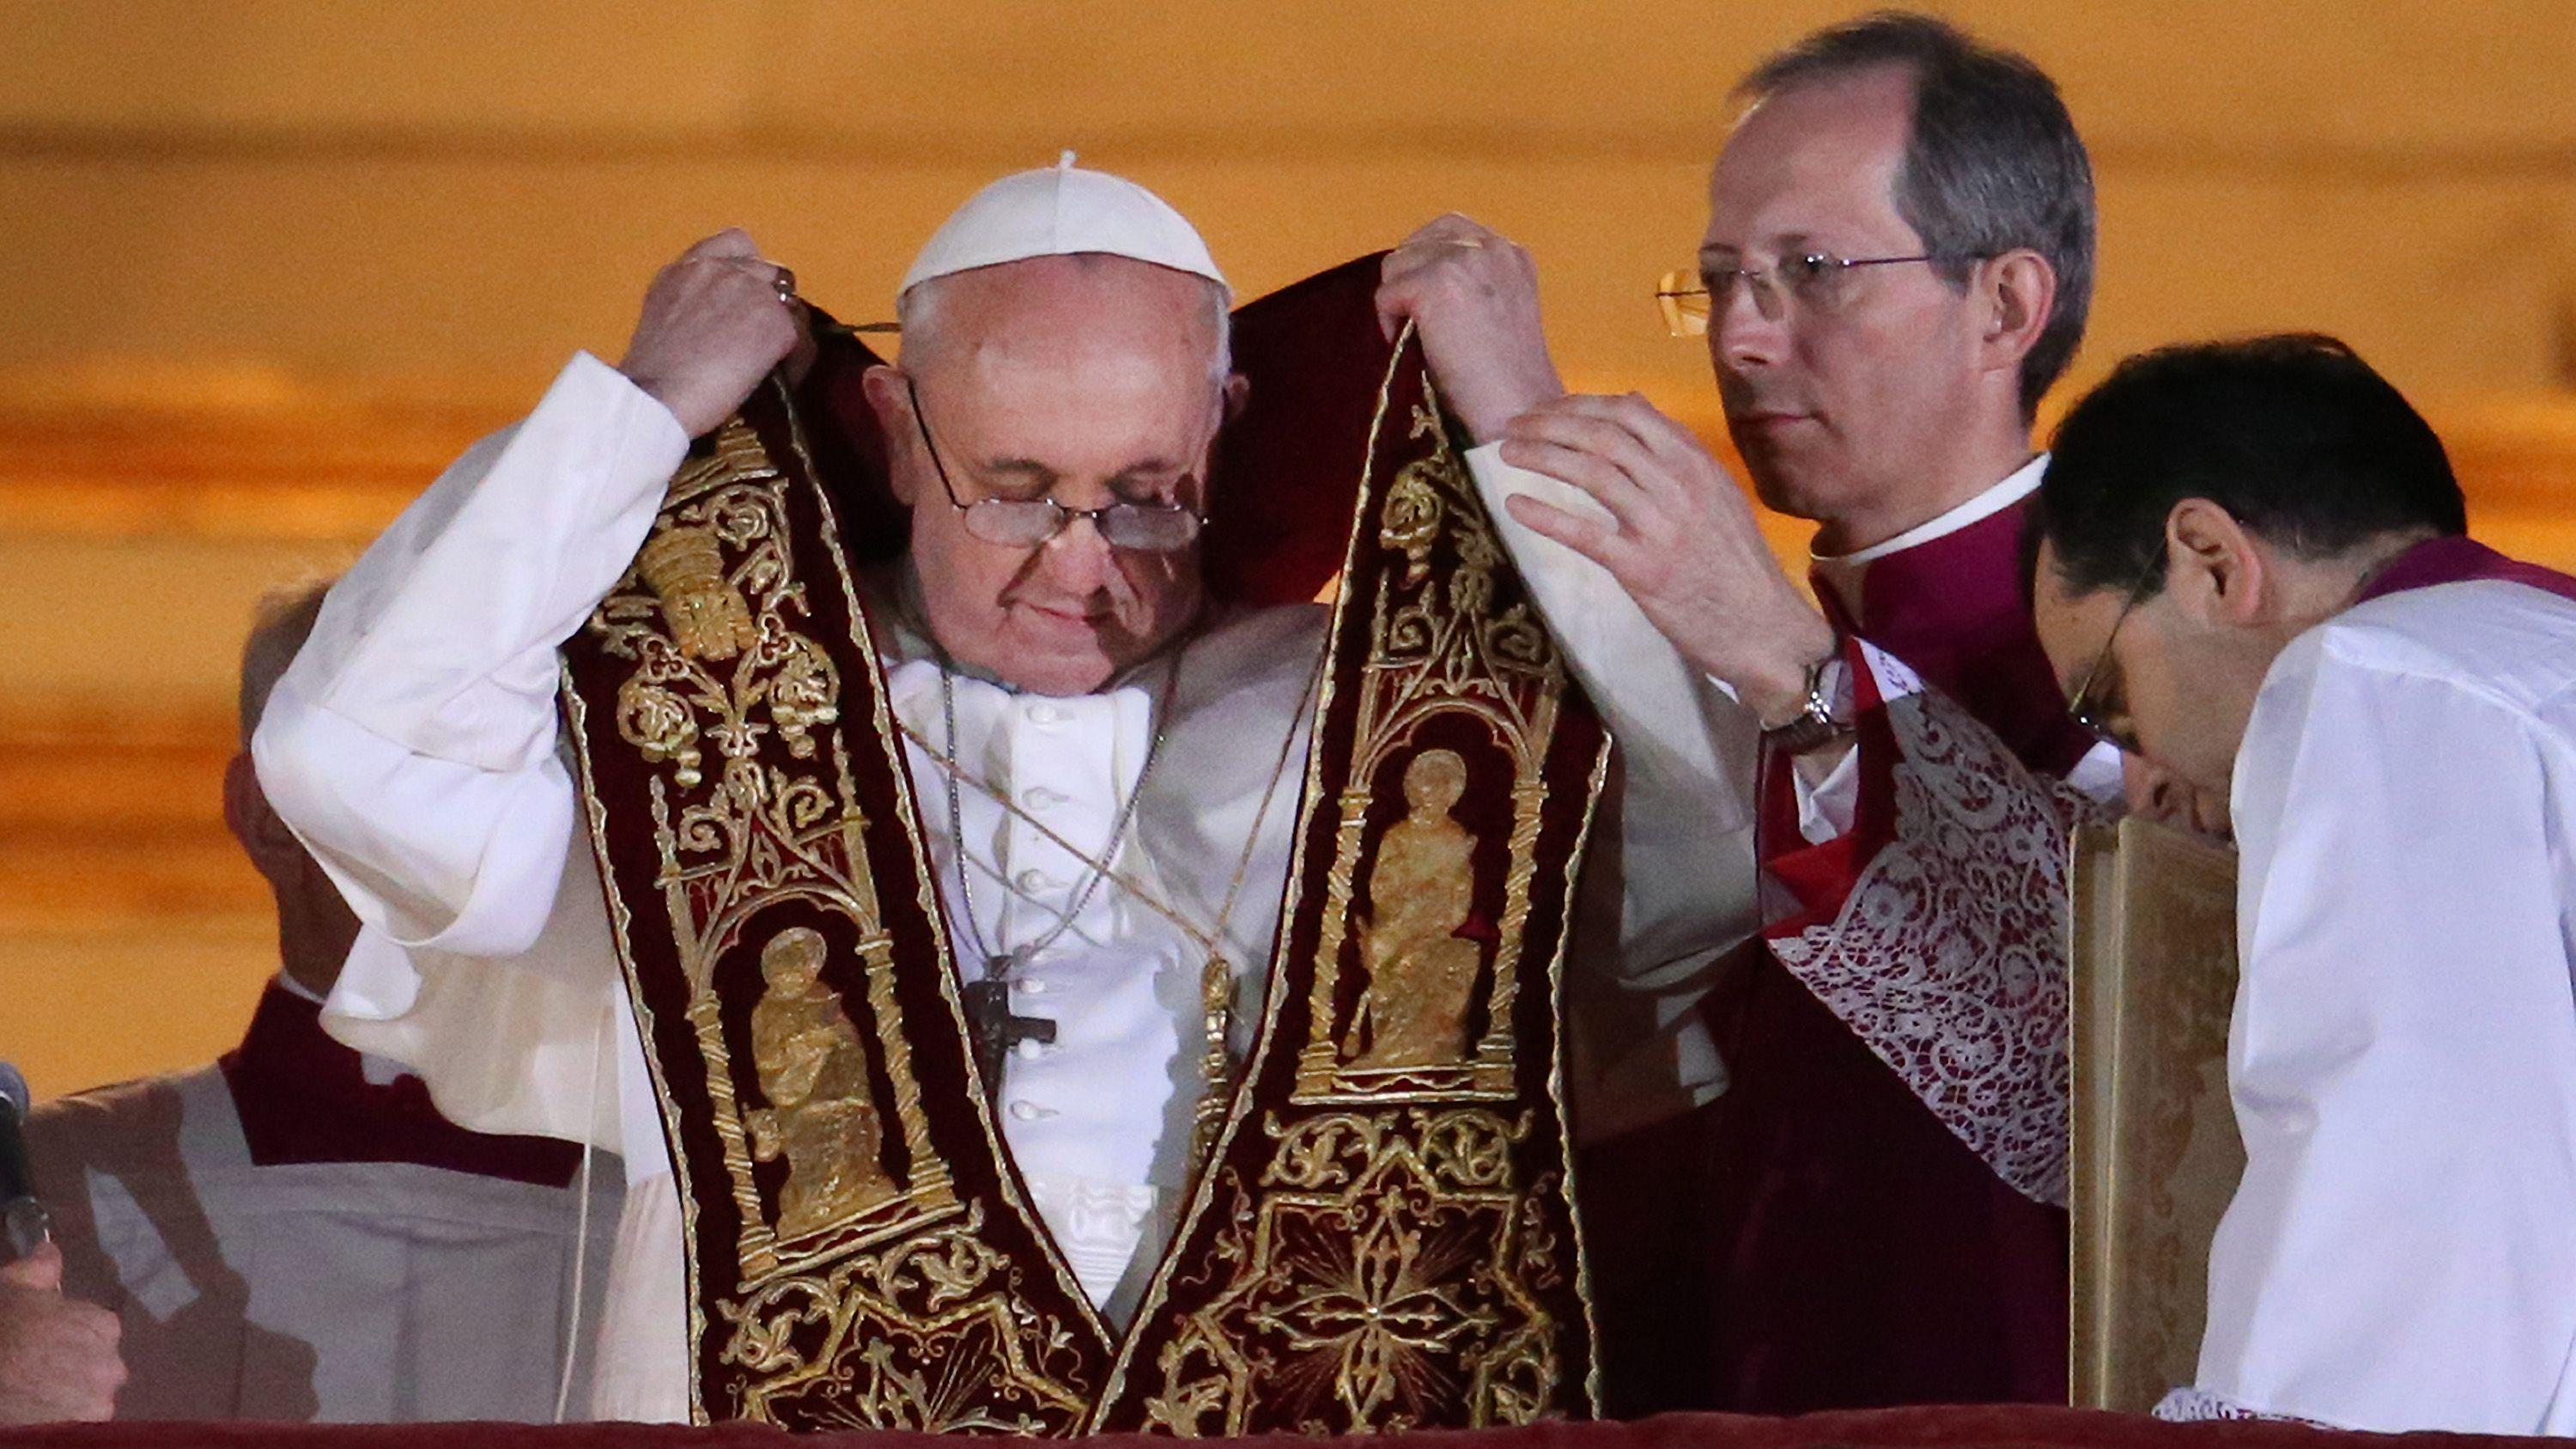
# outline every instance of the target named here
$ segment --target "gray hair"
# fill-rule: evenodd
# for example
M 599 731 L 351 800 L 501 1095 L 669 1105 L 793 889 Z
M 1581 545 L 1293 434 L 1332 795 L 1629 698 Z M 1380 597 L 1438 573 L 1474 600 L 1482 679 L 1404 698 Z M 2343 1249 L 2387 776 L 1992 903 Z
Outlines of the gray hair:
M 265 592 L 254 607 L 252 622 L 241 652 L 237 702 L 241 743 L 247 747 L 276 683 L 309 638 L 334 576 L 319 575 L 279 584 Z
M 2026 247 L 2047 260 L 2057 284 L 2053 313 L 2021 365 L 2020 394 L 2026 418 L 2065 370 L 2082 340 L 2093 287 L 2097 207 L 2089 158 L 2054 82 L 2028 57 L 1984 44 L 1942 20 L 1915 12 L 1881 11 L 1809 35 L 1761 63 L 1736 88 L 1735 94 L 1757 101 L 1799 86 L 1885 68 L 1903 69 L 1914 81 L 1913 116 L 1894 201 L 1952 284 L 1963 287 L 1974 260 Z
M 940 332 L 938 299 L 947 276 L 926 278 L 901 293 L 896 300 L 896 314 L 905 356 L 916 358 L 936 347 Z M 1201 283 L 1209 308 L 1215 343 L 1211 361 L 1211 378 L 1221 389 L 1231 375 L 1231 295 L 1226 287 L 1209 278 L 1185 273 Z M 1077 253 L 1079 261 L 1097 261 L 1107 254 Z

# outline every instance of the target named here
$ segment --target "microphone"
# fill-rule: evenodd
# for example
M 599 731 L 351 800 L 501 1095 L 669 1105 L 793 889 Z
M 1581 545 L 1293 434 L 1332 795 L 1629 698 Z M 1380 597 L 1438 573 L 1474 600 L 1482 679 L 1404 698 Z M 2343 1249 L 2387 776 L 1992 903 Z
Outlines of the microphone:
M 32 1101 L 23 1077 L 15 1067 L 0 1061 L 0 1236 L 12 1260 L 25 1258 L 50 1239 L 50 1217 L 35 1195 L 27 1161 L 22 1128 Z

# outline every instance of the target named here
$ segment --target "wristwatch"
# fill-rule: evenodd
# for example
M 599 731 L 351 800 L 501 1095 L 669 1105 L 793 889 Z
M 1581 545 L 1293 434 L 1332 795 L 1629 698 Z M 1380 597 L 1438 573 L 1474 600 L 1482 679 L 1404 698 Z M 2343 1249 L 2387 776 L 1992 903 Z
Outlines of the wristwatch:
M 1763 730 L 1762 739 L 1766 748 L 1794 756 L 1807 754 L 1838 741 L 1852 732 L 1853 726 L 1838 714 L 1835 702 L 1843 692 L 1843 661 L 1839 650 L 1811 662 L 1806 668 L 1804 705 L 1798 714 L 1786 723 Z

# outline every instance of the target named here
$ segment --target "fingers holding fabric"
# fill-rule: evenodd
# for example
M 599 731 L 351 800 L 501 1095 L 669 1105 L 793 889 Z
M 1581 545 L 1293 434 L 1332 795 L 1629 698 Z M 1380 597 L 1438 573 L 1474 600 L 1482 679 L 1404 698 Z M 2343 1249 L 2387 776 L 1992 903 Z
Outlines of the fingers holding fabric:
M 791 270 L 763 256 L 748 233 L 730 228 L 692 246 L 658 274 L 646 293 L 634 336 L 619 367 L 645 391 L 664 404 L 692 438 L 711 431 L 733 413 L 767 373 L 801 343 L 806 323 Z

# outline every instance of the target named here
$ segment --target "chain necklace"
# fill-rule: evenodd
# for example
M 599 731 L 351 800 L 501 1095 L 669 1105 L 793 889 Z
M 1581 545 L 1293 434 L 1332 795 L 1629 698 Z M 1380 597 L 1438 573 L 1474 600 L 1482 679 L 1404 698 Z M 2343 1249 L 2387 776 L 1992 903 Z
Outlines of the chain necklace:
M 1230 1044 L 1235 970 L 1226 957 L 1224 933 L 1248 880 L 1249 868 L 1292 754 L 1298 720 L 1308 711 L 1324 666 L 1320 652 L 1278 750 L 1271 772 L 1212 927 L 1203 930 L 1157 892 L 1080 847 L 988 783 L 972 775 L 951 751 L 940 749 L 914 728 L 897 721 L 898 730 L 943 772 L 952 809 L 952 831 L 956 830 L 954 809 L 961 786 L 977 790 L 1095 872 L 1094 882 L 1111 879 L 1142 905 L 1168 921 L 1207 954 L 1200 981 L 1205 1043 L 1201 1058 L 1203 1089 L 1193 1120 L 1192 1173 L 1202 1165 L 1222 1124 L 1235 1065 Z M 947 734 L 954 740 L 953 718 Z
M 1056 1030 L 1053 1021 L 1012 1014 L 1008 1002 L 1008 975 L 1016 964 L 1034 958 L 1067 931 L 1110 873 L 1106 860 L 1115 856 L 1149 780 L 1165 736 L 1181 663 L 1190 641 L 1184 640 L 1174 649 L 1168 665 L 1161 698 L 1156 704 L 1153 731 L 1137 778 L 1110 827 L 1100 858 L 1069 846 L 1067 851 L 1088 866 L 1088 875 L 1056 923 L 1031 944 L 997 953 L 985 940 L 977 915 L 962 816 L 960 772 L 952 767 L 943 776 L 951 839 L 956 856 L 961 911 L 974 947 L 982 961 L 982 975 L 962 988 L 987 1088 L 997 1086 L 1010 1049 L 1021 1040 L 1052 1042 Z M 939 668 L 946 755 L 952 762 L 958 754 L 953 661 L 927 629 Z M 995 800 L 1011 809 L 1007 796 L 987 789 Z

